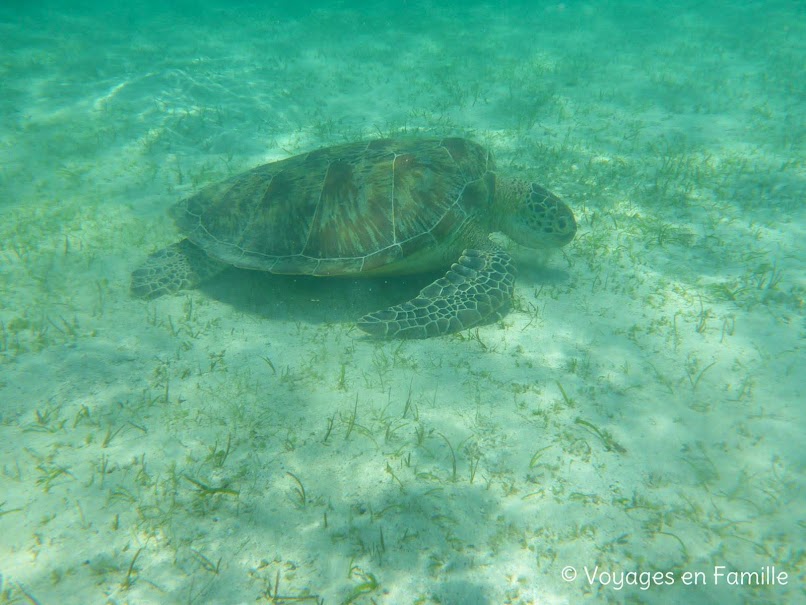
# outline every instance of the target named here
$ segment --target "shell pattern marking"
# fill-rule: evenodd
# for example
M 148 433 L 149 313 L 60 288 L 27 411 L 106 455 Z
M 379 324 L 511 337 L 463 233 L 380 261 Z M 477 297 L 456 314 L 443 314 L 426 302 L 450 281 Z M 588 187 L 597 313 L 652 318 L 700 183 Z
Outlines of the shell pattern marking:
M 207 188 L 176 206 L 173 213 L 178 225 L 186 230 L 190 239 L 214 257 L 236 266 L 282 273 L 343 274 L 373 271 L 443 242 L 460 227 L 470 214 L 488 213 L 493 193 L 493 160 L 487 151 L 474 143 L 461 139 L 399 141 L 383 140 L 337 146 L 267 164 Z

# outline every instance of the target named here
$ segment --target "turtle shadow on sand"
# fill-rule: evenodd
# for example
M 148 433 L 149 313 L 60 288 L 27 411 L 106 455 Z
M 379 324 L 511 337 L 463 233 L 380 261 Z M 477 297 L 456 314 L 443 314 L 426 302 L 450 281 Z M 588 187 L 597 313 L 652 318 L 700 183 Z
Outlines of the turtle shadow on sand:
M 440 276 L 439 271 L 408 276 L 325 279 L 312 276 L 278 275 L 232 267 L 198 287 L 207 296 L 229 306 L 236 311 L 270 320 L 316 324 L 336 323 L 353 326 L 356 317 L 416 296 L 422 288 Z M 549 267 L 520 265 L 516 288 L 529 288 L 566 283 L 571 277 L 566 271 Z
M 198 288 L 211 298 L 228 305 L 240 312 L 256 315 L 263 318 L 294 322 L 299 321 L 312 324 L 335 323 L 354 324 L 357 317 L 379 308 L 387 307 L 401 300 L 415 297 L 420 289 L 439 276 L 438 272 L 406 276 L 366 278 L 351 278 L 347 277 L 330 279 L 305 275 L 280 275 L 231 267 Z

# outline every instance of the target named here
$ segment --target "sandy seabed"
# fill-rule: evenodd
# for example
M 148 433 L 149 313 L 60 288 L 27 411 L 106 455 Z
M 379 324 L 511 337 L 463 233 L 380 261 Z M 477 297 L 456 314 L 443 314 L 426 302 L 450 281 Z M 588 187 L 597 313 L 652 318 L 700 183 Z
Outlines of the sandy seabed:
M 199 16 L 132 6 L 121 13 L 0 10 L 0 188 L 0 603 L 275 603 L 360 604 L 805 603 L 806 521 L 803 436 L 806 233 L 804 157 L 804 23 L 794 2 L 770 2 L 730 11 L 699 3 L 676 9 L 569 3 L 497 12 L 412 3 L 368 11 L 339 8 L 287 12 L 211 5 Z M 373 342 L 353 328 L 356 316 L 415 293 L 423 282 L 296 279 L 229 270 L 200 289 L 146 303 L 129 296 L 129 274 L 149 253 L 181 237 L 164 213 L 173 202 L 220 178 L 316 147 L 364 138 L 421 134 L 469 136 L 493 150 L 501 172 L 537 181 L 561 195 L 577 213 L 577 239 L 541 267 L 521 263 L 513 311 L 501 322 L 448 337 L 414 342 Z

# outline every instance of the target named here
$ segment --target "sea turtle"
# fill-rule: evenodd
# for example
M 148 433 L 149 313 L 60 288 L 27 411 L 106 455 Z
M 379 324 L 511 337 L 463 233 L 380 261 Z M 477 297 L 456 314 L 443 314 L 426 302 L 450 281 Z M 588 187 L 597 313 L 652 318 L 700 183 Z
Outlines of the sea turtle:
M 132 274 L 131 291 L 136 296 L 149 299 L 196 286 L 229 265 L 279 274 L 301 274 L 321 276 L 370 276 L 411 274 L 444 268 L 448 271 L 410 301 L 368 314 L 358 320 L 358 327 L 371 335 L 384 338 L 424 338 L 447 334 L 496 320 L 506 313 L 513 295 L 514 265 L 511 255 L 489 238 L 492 232 L 502 232 L 524 247 L 543 249 L 563 246 L 572 240 L 577 229 L 573 213 L 561 200 L 538 184 L 502 179 L 497 175 L 492 154 L 479 144 L 463 138 L 400 139 L 364 141 L 329 147 L 260 166 L 207 187 L 172 207 L 171 214 L 187 238 L 154 253 Z

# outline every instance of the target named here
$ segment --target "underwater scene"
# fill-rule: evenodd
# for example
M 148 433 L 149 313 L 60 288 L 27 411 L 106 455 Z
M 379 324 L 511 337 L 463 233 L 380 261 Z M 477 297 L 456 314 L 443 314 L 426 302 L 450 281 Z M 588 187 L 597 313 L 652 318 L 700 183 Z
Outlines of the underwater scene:
M 806 305 L 806 12 L 801 2 L 448 2 L 444 1 L 204 2 L 3 2 L 0 6 L 0 604 L 367 605 L 806 604 Z

